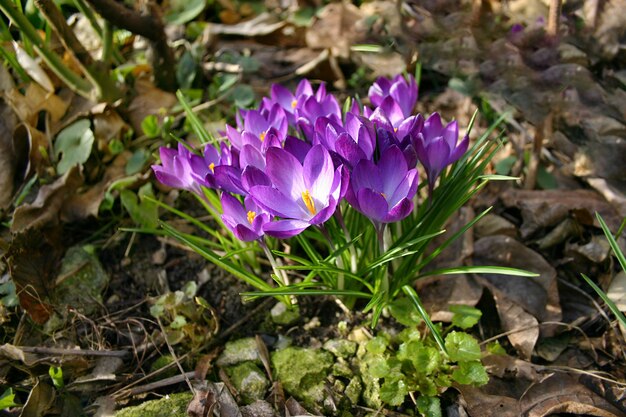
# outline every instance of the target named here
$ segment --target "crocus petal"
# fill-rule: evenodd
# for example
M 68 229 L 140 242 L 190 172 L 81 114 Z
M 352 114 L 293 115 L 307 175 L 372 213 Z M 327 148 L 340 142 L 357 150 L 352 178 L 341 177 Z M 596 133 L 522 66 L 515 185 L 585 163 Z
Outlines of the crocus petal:
M 360 210 L 365 216 L 376 222 L 383 222 L 387 213 L 389 208 L 386 199 L 379 193 L 367 188 L 360 189 L 357 194 L 357 198 L 359 202 Z
M 390 206 L 395 206 L 403 198 L 412 199 L 415 194 L 417 190 L 418 180 L 417 169 L 413 169 L 409 170 L 403 179 L 398 185 L 396 189 L 391 194 L 387 194 L 387 200 Z
M 250 188 L 249 192 L 257 204 L 273 214 L 281 217 L 295 219 L 308 219 L 313 216 L 307 211 L 303 203 L 302 206 L 293 199 L 289 198 L 276 189 L 270 186 L 263 186 L 259 185 Z M 301 200 L 302 196 L 299 196 L 299 200 Z
M 241 170 L 233 167 L 221 165 L 214 168 L 214 175 L 215 181 L 218 187 L 226 191 L 241 195 L 245 195 L 246 193 L 241 183 Z
M 302 193 L 305 189 L 303 178 L 303 168 L 299 161 L 290 153 L 280 148 L 271 148 L 267 150 L 266 159 L 266 173 L 277 189 L 285 195 L 290 197 L 294 201 L 301 198 Z
M 292 237 L 300 233 L 310 226 L 310 223 L 300 220 L 289 219 L 280 220 L 274 221 L 267 223 L 263 226 L 263 230 L 266 234 L 277 238 L 284 239 Z
M 243 171 L 241 178 L 242 187 L 246 190 L 248 190 L 254 186 L 258 185 L 271 186 L 271 181 L 263 171 L 251 165 L 246 167 Z
M 337 139 L 335 144 L 335 148 L 338 154 L 346 161 L 347 161 L 351 168 L 355 166 L 361 159 L 365 159 L 368 157 L 366 155 L 356 142 L 346 133 L 342 133 Z
M 245 242 L 254 241 L 260 238 L 264 233 L 259 233 L 246 226 L 242 224 L 238 224 L 232 231 L 235 236 L 240 240 Z
M 438 137 L 431 141 L 427 146 L 426 150 L 427 156 L 426 161 L 421 161 L 426 167 L 439 172 L 446 166 L 450 153 L 451 149 L 446 142 L 442 137 Z
M 383 188 L 381 191 L 387 196 L 391 196 L 399 184 L 403 179 L 407 172 L 407 166 L 405 158 L 403 154 L 397 146 L 391 146 L 383 153 L 378 165 L 382 179 Z
M 385 217 L 381 222 L 386 223 L 390 223 L 399 221 L 405 218 L 412 212 L 413 208 L 413 202 L 407 198 L 403 199 L 387 213 Z
M 458 123 L 456 120 L 449 123 L 448 124 L 443 131 L 442 134 L 450 149 L 454 149 L 456 146 L 458 138 Z
M 335 213 L 337 206 L 337 201 L 332 197 L 330 197 L 328 205 L 321 210 L 313 217 L 308 221 L 311 224 L 321 224 L 325 222 Z
M 310 144 L 296 137 L 288 135 L 284 143 L 284 149 L 295 157 L 302 164 L 306 156 L 311 148 Z
M 316 145 L 310 150 L 305 159 L 303 166 L 304 184 L 306 188 L 316 200 L 327 201 L 334 178 L 334 168 L 332 160 L 327 150 L 322 145 Z
M 264 171 L 265 167 L 265 159 L 262 154 L 260 150 L 252 145 L 244 145 L 241 151 L 239 161 L 240 159 L 240 168 L 244 169 L 249 166 L 253 166 Z
M 278 103 L 285 109 L 290 112 L 293 112 L 292 103 L 295 99 L 294 95 L 286 88 L 279 84 L 273 84 L 270 90 L 270 93 L 272 100 Z
M 229 125 L 226 125 L 226 135 L 232 145 L 233 146 L 237 149 L 241 149 L 242 144 L 241 137 L 241 133 L 234 128 Z
M 363 188 L 369 188 L 382 193 L 383 185 L 379 168 L 371 161 L 367 160 L 360 160 L 354 169 L 351 176 L 351 185 L 355 192 Z
M 223 213 L 223 217 L 227 218 L 235 223 L 235 224 L 246 223 L 248 222 L 247 217 L 247 213 L 239 200 L 232 196 L 228 192 L 223 192 L 220 200 L 222 205 Z
M 469 138 L 466 134 L 459 144 L 453 150 L 449 157 L 448 164 L 453 163 L 460 159 L 463 154 L 467 151 L 469 144 Z

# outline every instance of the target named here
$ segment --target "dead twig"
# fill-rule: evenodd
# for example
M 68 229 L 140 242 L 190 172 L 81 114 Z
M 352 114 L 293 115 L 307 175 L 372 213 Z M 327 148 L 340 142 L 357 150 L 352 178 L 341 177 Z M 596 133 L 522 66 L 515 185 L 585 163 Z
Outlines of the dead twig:
M 87 0 L 90 5 L 105 19 L 110 22 L 115 26 L 128 30 L 147 39 L 150 43 L 154 52 L 153 66 L 156 85 L 161 88 L 167 91 L 174 91 L 177 85 L 175 72 L 176 64 L 174 52 L 168 44 L 164 26 L 161 20 L 158 9 L 154 8 L 151 11 L 151 15 L 142 14 L 128 8 L 121 2 L 117 2 L 113 0 Z
M 65 348 L 31 347 L 27 346 L 17 346 L 15 347 L 27 353 L 60 356 L 85 356 L 108 357 L 113 357 L 124 358 L 130 355 L 130 352 L 126 350 L 112 350 L 110 351 L 102 350 L 75 349 Z
M 550 0 L 547 31 L 547 36 L 554 38 L 558 35 L 561 12 L 562 6 L 562 0 Z

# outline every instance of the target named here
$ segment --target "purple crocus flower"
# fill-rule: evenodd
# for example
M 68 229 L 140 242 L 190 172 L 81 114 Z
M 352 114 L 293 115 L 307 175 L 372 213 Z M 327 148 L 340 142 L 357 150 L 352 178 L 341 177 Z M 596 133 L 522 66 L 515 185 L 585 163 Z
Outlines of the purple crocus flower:
M 221 195 L 221 200 L 223 211 L 222 219 L 224 223 L 239 240 L 246 241 L 252 241 L 260 239 L 264 235 L 263 226 L 271 221 L 271 215 L 256 205 L 250 196 L 246 196 L 243 207 L 238 199 L 225 192 Z
M 399 74 L 391 80 L 384 77 L 379 77 L 370 88 L 368 93 L 371 103 L 375 106 L 380 106 L 386 97 L 391 97 L 399 106 L 405 118 L 413 114 L 413 110 L 417 101 L 418 95 L 418 90 L 416 82 L 413 76 L 409 74 L 408 81 L 403 75 Z
M 239 154 L 224 143 L 220 143 L 220 153 L 212 144 L 207 144 L 204 149 L 204 154 L 203 158 L 196 155 L 191 155 L 191 178 L 198 184 L 208 188 L 219 189 L 234 193 L 243 195 L 245 192 L 241 183 L 241 170 L 239 167 Z
M 314 141 L 315 127 L 317 119 L 321 117 L 326 117 L 335 122 L 341 125 L 341 109 L 335 97 L 330 94 L 325 95 L 325 89 L 323 94 L 318 94 L 324 85 L 320 86 L 316 95 L 306 98 L 297 109 L 298 113 L 297 126 L 303 131 L 304 137 L 310 141 Z
M 263 98 L 261 106 L 262 109 L 269 109 L 275 104 L 279 104 L 284 110 L 288 120 L 291 125 L 295 124 L 298 105 L 302 103 L 308 97 L 315 95 L 314 91 L 309 81 L 304 78 L 297 86 L 295 94 L 293 94 L 286 88 L 279 84 L 273 84 L 270 90 L 270 98 Z M 325 94 L 325 89 L 321 89 L 317 91 L 321 94 Z
M 440 115 L 435 112 L 425 121 L 424 126 L 414 142 L 418 158 L 424 167 L 428 177 L 430 191 L 432 192 L 436 180 L 445 167 L 455 162 L 467 151 L 469 143 L 469 138 L 466 134 L 458 144 L 458 124 L 456 120 L 449 123 L 444 127 L 442 124 Z
M 383 152 L 377 165 L 373 161 L 362 159 L 355 167 L 352 173 L 350 185 L 346 194 L 346 198 L 353 207 L 371 220 L 379 232 L 383 224 L 399 221 L 408 216 L 413 209 L 412 199 L 417 192 L 418 177 L 416 169 L 408 169 L 403 153 L 397 146 L 391 146 Z
M 280 217 L 280 220 L 267 224 L 264 228 L 266 233 L 273 236 L 282 237 L 288 234 L 293 235 L 299 233 L 311 225 L 319 225 L 328 220 L 333 214 L 341 197 L 345 174 L 342 167 L 335 169 L 331 158 L 327 150 L 322 145 L 314 145 L 307 154 L 302 164 L 290 153 L 280 148 L 269 148 L 266 155 L 266 174 L 272 185 L 253 185 L 249 191 L 256 203 L 272 214 Z
M 194 154 L 186 148 L 183 144 L 179 143 L 177 149 L 162 147 L 159 149 L 161 165 L 151 165 L 157 179 L 163 184 L 170 187 L 191 191 L 199 195 L 203 195 L 201 185 L 197 180 L 197 173 L 205 172 L 206 166 L 203 158 Z
M 239 150 L 246 144 L 252 144 L 260 148 L 263 144 L 268 135 L 274 135 L 281 144 L 285 139 L 288 129 L 288 121 L 285 112 L 279 104 L 274 104 L 271 108 L 267 109 L 242 111 L 242 116 L 238 120 L 238 130 L 226 124 L 226 135 L 233 147 Z

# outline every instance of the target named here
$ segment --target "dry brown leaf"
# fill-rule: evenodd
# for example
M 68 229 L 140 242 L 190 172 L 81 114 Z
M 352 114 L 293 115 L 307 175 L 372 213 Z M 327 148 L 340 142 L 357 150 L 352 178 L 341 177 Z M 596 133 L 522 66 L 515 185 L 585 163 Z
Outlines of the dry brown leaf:
M 41 187 L 35 201 L 29 204 L 23 204 L 14 211 L 13 220 L 11 231 L 14 233 L 22 231 L 29 228 L 40 228 L 52 224 L 57 224 L 61 218 L 61 213 L 64 205 L 70 196 L 72 196 L 83 182 L 83 178 L 80 170 L 78 166 L 74 166 L 61 177 L 51 184 L 47 185 Z
M 477 304 L 483 292 L 482 286 L 469 276 L 464 274 L 452 276 L 448 275 L 429 277 L 416 281 L 416 287 L 424 304 L 432 315 L 433 320 L 442 321 L 450 321 L 453 315 L 449 310 L 449 306 L 453 304 L 460 304 L 473 306 Z M 465 259 L 472 254 L 474 241 L 472 233 L 465 233 L 444 250 L 425 270 L 431 270 L 462 265 Z M 440 245 L 451 235 L 457 232 L 474 218 L 474 211 L 469 207 L 463 207 L 452 221 L 446 227 L 447 233 L 434 239 L 431 247 L 436 247 Z
M 28 159 L 24 174 L 25 178 L 29 177 L 34 174 L 42 174 L 47 164 L 47 161 L 44 155 L 48 150 L 50 142 L 44 133 L 25 123 L 21 123 L 16 128 L 13 135 L 14 144 L 22 143 L 20 144 L 28 145 Z
M 49 414 L 56 400 L 56 392 L 53 387 L 41 381 L 37 381 L 36 385 L 32 389 L 24 406 L 19 417 L 43 417 Z
M 129 126 L 114 109 L 107 105 L 102 111 L 97 113 L 93 112 L 93 116 L 92 120 L 94 128 L 94 135 L 96 139 L 99 151 L 107 155 L 109 154 L 108 144 L 113 139 L 117 139 L 121 140 L 124 133 L 129 130 Z
M 84 219 L 91 216 L 97 217 L 99 209 L 106 192 L 111 184 L 125 175 L 125 169 L 128 158 L 132 155 L 128 150 L 117 156 L 106 168 L 103 178 L 97 183 L 91 186 L 84 193 L 73 193 L 69 195 L 63 205 L 61 215 L 61 219 L 66 222 Z M 136 182 L 142 181 L 141 176 L 136 176 Z
M 561 372 L 548 377 L 541 381 L 530 384 L 522 379 L 517 380 L 512 384 L 508 382 L 504 382 L 499 378 L 492 378 L 488 385 L 478 388 L 467 386 L 456 386 L 467 405 L 468 414 L 473 417 L 545 417 L 561 413 L 569 413 L 573 415 L 587 415 L 599 417 L 617 417 L 625 415 L 620 410 L 579 383 L 577 379 Z
M 0 105 L 0 165 L 3 169 L 0 169 L 0 209 L 5 209 L 10 205 L 15 188 L 15 178 L 17 169 L 19 164 L 14 148 L 13 133 L 17 119 L 12 109 L 3 102 Z
M 561 413 L 568 413 L 576 415 L 587 415 L 601 417 L 616 417 L 623 416 L 623 413 L 603 398 L 597 395 L 578 382 L 576 378 L 566 374 L 555 374 L 544 381 L 531 387 L 526 394 L 520 401 L 520 408 L 524 416 L 533 417 L 541 417 Z
M 556 279 L 556 271 L 542 256 L 510 237 L 499 235 L 482 238 L 474 244 L 473 265 L 506 266 L 531 271 L 540 275 L 536 277 L 524 277 L 503 275 L 481 274 L 487 282 L 502 293 L 502 297 L 508 298 L 541 321 L 558 321 L 561 317 L 560 305 Z
M 63 249 L 59 241 L 60 235 L 59 230 L 49 228 L 44 231 L 36 228 L 28 228 L 16 234 L 11 242 L 4 259 L 8 267 L 11 278 L 15 284 L 21 307 L 27 312 L 36 323 L 41 324 L 45 323 L 52 314 L 53 310 L 49 300 L 53 287 Z
M 7 102 L 13 109 L 18 116 L 19 120 L 34 126 L 37 124 L 40 111 L 45 111 L 50 114 L 50 118 L 53 123 L 58 123 L 63 116 L 67 112 L 70 102 L 53 93 L 48 93 L 36 83 L 29 83 L 23 96 L 18 89 L 6 91 L 5 96 Z
M 515 207 L 521 209 L 523 223 L 520 229 L 520 233 L 523 238 L 528 237 L 546 227 L 555 226 L 568 216 L 573 216 L 580 224 L 600 226 L 594 216 L 595 211 L 600 213 L 609 226 L 615 231 L 622 220 L 612 207 L 596 192 L 589 190 L 546 190 L 542 191 L 511 189 L 501 195 L 502 202 L 508 207 Z
M 135 132 L 142 132 L 141 123 L 148 115 L 159 115 L 163 110 L 167 110 L 178 102 L 174 94 L 161 90 L 156 87 L 150 82 L 140 78 L 135 84 L 137 94 L 130 103 L 128 107 L 129 118 L 132 126 Z
M 316 49 L 322 49 L 329 48 L 335 56 L 346 58 L 350 57 L 350 47 L 355 44 L 362 35 L 362 33 L 357 27 L 357 23 L 363 16 L 362 12 L 353 3 L 341 2 L 339 3 L 331 3 L 324 7 L 314 22 L 309 28 L 305 37 L 307 45 L 311 48 Z
M 494 297 L 498 313 L 503 330 L 507 332 L 507 337 L 512 344 L 524 359 L 530 359 L 539 336 L 539 328 L 537 319 L 527 312 L 520 306 L 503 295 L 498 291 L 494 291 Z
M 496 354 L 489 355 L 482 359 L 482 362 L 485 366 L 487 370 L 491 375 L 495 375 L 499 378 L 511 378 L 515 379 L 520 378 L 530 381 L 540 381 L 543 377 L 535 368 L 535 367 L 531 362 L 525 361 L 508 355 Z
M 270 13 L 264 12 L 252 19 L 236 24 L 210 24 L 208 29 L 211 34 L 237 35 L 239 36 L 252 37 L 268 35 L 272 33 L 286 25 L 286 21 L 277 21 Z

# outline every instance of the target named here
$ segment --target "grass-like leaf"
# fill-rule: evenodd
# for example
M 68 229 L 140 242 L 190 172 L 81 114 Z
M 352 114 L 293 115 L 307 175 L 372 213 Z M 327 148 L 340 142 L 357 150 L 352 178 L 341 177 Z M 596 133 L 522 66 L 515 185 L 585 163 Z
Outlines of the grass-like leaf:
M 610 246 L 618 260 L 625 273 L 626 271 L 626 258 L 618 244 L 615 238 L 611 232 L 603 218 L 596 211 L 596 216 L 606 237 L 608 241 Z
M 422 277 L 440 275 L 447 275 L 471 273 L 478 274 L 495 274 L 516 276 L 529 277 L 534 277 L 539 276 L 539 274 L 515 268 L 495 266 L 462 266 L 460 267 L 446 268 L 438 269 L 426 272 L 419 275 L 420 279 Z
M 270 285 L 260 278 L 243 268 L 231 262 L 227 259 L 224 259 L 208 248 L 201 246 L 196 242 L 166 223 L 162 222 L 161 223 L 162 228 L 171 236 L 183 243 L 208 260 L 236 277 L 241 279 L 256 288 L 262 291 L 267 291 L 271 289 Z
M 626 318 L 624 315 L 615 304 L 600 287 L 597 286 L 589 277 L 584 274 L 580 274 L 584 279 L 594 290 L 602 299 L 604 301 L 611 311 L 616 317 L 622 326 L 626 329 Z
M 215 140 L 209 133 L 205 128 L 202 123 L 186 100 L 182 91 L 179 90 L 175 93 L 184 110 L 194 132 L 197 135 L 203 145 L 204 144 L 210 143 L 212 144 L 216 142 Z
M 428 314 L 415 290 L 409 285 L 406 285 L 402 287 L 403 292 L 410 298 L 417 310 L 429 329 L 430 329 L 436 342 L 441 350 L 443 352 L 447 354 L 447 351 L 444 340 L 441 334 L 437 328 L 432 322 Z

